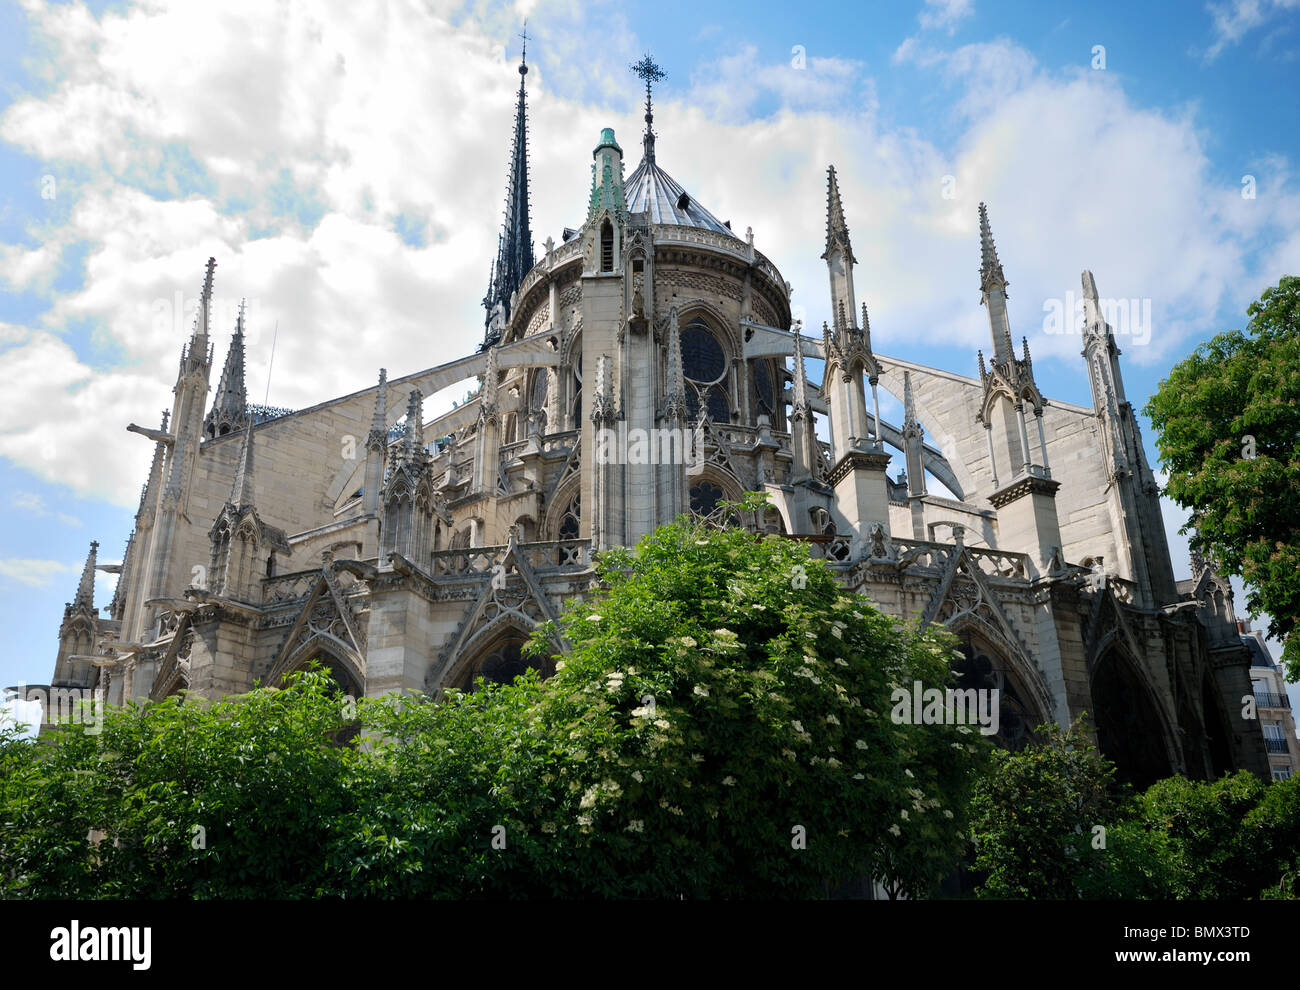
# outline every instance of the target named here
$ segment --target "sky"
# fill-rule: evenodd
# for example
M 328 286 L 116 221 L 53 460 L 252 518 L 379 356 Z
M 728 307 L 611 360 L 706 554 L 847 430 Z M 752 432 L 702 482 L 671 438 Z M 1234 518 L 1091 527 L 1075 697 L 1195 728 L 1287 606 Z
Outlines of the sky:
M 1081 270 L 1093 271 L 1102 300 L 1116 300 L 1125 389 L 1139 411 L 1172 365 L 1219 331 L 1244 326 L 1247 305 L 1300 263 L 1300 0 L 1048 3 L 1010 0 L 723 4 L 557 0 L 345 4 L 9 2 L 0 6 L 0 618 L 8 634 L 0 685 L 49 680 L 63 604 L 71 599 L 91 539 L 105 564 L 120 561 L 153 447 L 125 425 L 156 426 L 171 392 L 208 256 L 217 258 L 213 324 L 219 369 L 241 297 L 247 300 L 249 398 L 297 408 L 372 385 L 381 366 L 398 377 L 472 351 L 482 338 L 482 300 L 501 222 L 523 26 L 526 19 L 532 228 L 537 246 L 584 220 L 592 151 L 602 127 L 613 126 L 632 168 L 639 158 L 643 89 L 627 66 L 648 50 L 667 73 L 654 95 L 658 162 L 715 215 L 745 230 L 794 287 L 794 312 L 812 329 L 830 317 L 824 262 L 826 166 L 836 166 L 877 352 L 975 376 L 977 348 L 990 349 L 987 316 L 979 304 L 977 203 L 986 202 L 1009 288 L 1012 335 L 1029 340 L 1037 382 L 1048 399 L 1091 404 L 1078 335 L 1050 318 L 1079 297 Z M 1180 509 L 1163 503 L 1178 578 L 1190 576 Z M 446 409 L 472 382 L 429 399 L 426 416 Z M 95 603 L 111 600 L 114 576 L 99 574 Z M 1154 433 L 1141 416 L 1148 457 L 1159 472 Z

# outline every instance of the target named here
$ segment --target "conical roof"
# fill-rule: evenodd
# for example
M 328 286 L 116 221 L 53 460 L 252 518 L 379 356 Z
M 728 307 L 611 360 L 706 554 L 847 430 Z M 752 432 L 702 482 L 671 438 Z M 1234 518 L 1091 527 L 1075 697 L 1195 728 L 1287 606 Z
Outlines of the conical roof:
M 681 185 L 651 159 L 643 159 L 626 181 L 624 196 L 627 210 L 631 213 L 648 213 L 651 223 L 696 227 L 711 230 L 732 236 L 736 235 L 683 189 Z

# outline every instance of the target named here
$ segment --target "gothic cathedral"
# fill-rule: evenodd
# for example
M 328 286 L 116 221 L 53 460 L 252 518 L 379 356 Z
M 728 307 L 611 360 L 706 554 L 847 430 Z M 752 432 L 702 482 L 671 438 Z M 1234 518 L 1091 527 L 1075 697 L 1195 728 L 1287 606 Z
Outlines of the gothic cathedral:
M 477 352 L 373 387 L 292 412 L 246 401 L 242 314 L 211 397 L 210 305 L 216 261 L 208 260 L 196 326 L 181 352 L 173 406 L 157 429 L 130 425 L 155 448 L 111 603 L 101 617 L 93 602 L 96 543 L 61 627 L 53 686 L 95 690 L 114 704 L 190 690 L 206 697 L 248 691 L 318 660 L 354 696 L 469 688 L 478 677 L 507 681 L 525 668 L 520 648 L 534 627 L 592 585 L 592 554 L 636 541 L 684 512 L 806 541 L 846 587 L 899 619 L 946 625 L 961 641 L 960 685 L 1000 689 L 999 743 L 1016 748 L 1038 724 L 1090 715 L 1102 750 L 1138 786 L 1174 773 L 1210 779 L 1239 767 L 1269 776 L 1261 731 L 1239 713 L 1252 685 L 1227 582 L 1197 560 L 1193 581 L 1175 583 L 1153 476 L 1091 272 L 1083 271 L 1083 355 L 1093 395 L 1090 408 L 1046 398 L 1038 389 L 1027 344 L 1013 346 L 1007 286 L 984 205 L 979 206 L 980 289 L 990 328 L 990 351 L 973 356 L 978 378 L 890 358 L 873 350 L 866 302 L 856 297 L 853 247 L 834 167 L 827 169 L 826 265 L 831 296 L 820 335 L 791 322 L 790 289 L 772 260 L 693 197 L 658 163 L 650 87 L 662 74 L 648 57 L 634 68 L 647 85 L 641 159 L 629 173 L 612 128 L 598 134 L 585 221 L 535 256 L 529 214 L 524 62 L 521 66 L 504 226 L 490 276 L 484 342 Z M 472 399 L 428 421 L 422 399 L 470 377 L 482 382 Z M 751 490 L 767 493 L 771 509 L 739 514 L 725 506 Z M 879 388 L 903 401 L 901 424 L 880 418 Z M 806 376 L 805 359 L 825 362 L 820 386 Z

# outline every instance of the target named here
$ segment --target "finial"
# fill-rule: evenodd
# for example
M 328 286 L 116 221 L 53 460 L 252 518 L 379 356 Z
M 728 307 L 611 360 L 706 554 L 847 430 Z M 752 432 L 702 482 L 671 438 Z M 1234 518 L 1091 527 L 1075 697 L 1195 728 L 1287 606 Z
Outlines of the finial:
M 526 18 L 522 30 L 519 36 L 523 39 L 523 43 L 521 53 L 521 63 L 519 69 L 520 76 L 526 75 L 528 70 L 526 63 L 526 45 L 528 38 L 526 31 Z
M 664 79 L 666 74 L 647 51 L 640 61 L 630 64 L 631 71 L 645 82 L 646 88 L 645 121 L 646 127 L 643 141 L 647 160 L 653 162 L 654 152 L 654 134 L 652 128 L 653 119 L 652 98 L 652 83 Z

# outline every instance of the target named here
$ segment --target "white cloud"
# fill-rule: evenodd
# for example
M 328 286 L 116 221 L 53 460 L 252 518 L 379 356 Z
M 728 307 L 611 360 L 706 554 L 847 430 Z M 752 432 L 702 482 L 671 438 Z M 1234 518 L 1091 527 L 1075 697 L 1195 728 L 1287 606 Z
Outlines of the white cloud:
M 947 29 L 949 35 L 953 33 L 958 22 L 972 15 L 974 11 L 973 0 L 925 0 L 925 5 L 918 18 L 922 29 Z
M 68 564 L 51 560 L 15 558 L 0 558 L 0 578 L 34 587 L 49 587 L 56 577 L 80 570 L 80 565 Z
M 32 492 L 16 492 L 11 495 L 10 503 L 13 508 L 37 517 L 51 517 L 68 527 L 79 527 L 83 524 L 78 518 L 50 508 L 42 496 Z
M 216 380 L 239 296 L 250 298 L 248 381 L 251 397 L 261 400 L 274 326 L 279 325 L 271 403 L 300 407 L 371 384 L 380 365 L 396 377 L 473 350 L 482 332 L 481 294 L 496 244 L 518 76 L 489 32 L 513 39 L 512 10 L 489 12 L 486 24 L 451 24 L 439 13 L 286 8 L 250 3 L 217 8 L 163 3 L 95 20 L 79 4 L 29 7 L 49 43 L 49 93 L 19 98 L 0 118 L 0 135 L 51 165 L 89 170 L 63 226 L 38 232 L 41 249 L 0 246 L 0 277 L 13 285 L 47 286 L 59 245 L 86 244 L 84 287 L 57 295 L 35 326 L 0 326 L 0 387 L 13 413 L 0 428 L 0 453 L 46 479 L 134 508 L 152 446 L 122 429 L 128 421 L 153 426 L 165 406 L 207 256 L 217 257 Z M 1035 356 L 1078 362 L 1077 341 L 1042 334 L 1043 302 L 1077 290 L 1080 269 L 1092 268 L 1104 296 L 1151 299 L 1155 327 L 1148 347 L 1126 347 L 1125 362 L 1161 360 L 1204 334 L 1224 299 L 1238 309 L 1300 259 L 1300 205 L 1281 159 L 1255 163 L 1261 198 L 1249 202 L 1211 176 L 1194 108 L 1165 111 L 1134 105 L 1114 75 L 1048 73 L 1020 46 L 1000 40 L 946 51 L 913 43 L 899 57 L 950 87 L 952 146 L 878 118 L 872 81 L 857 62 L 810 56 L 804 71 L 743 48 L 656 92 L 659 162 L 709 209 L 755 239 L 795 287 L 794 303 L 813 327 L 827 316 L 823 262 L 825 166 L 836 163 L 859 264 L 856 280 L 881 351 L 923 335 L 941 350 L 934 363 L 969 373 L 989 331 L 976 297 L 976 203 L 986 199 L 1011 287 L 1013 331 L 1030 337 Z M 616 126 L 631 169 L 639 157 L 640 93 L 625 64 L 640 53 L 634 31 L 625 31 L 590 64 L 576 58 L 592 18 L 623 18 L 610 4 L 594 10 L 574 0 L 538 27 L 537 61 L 527 77 L 533 226 L 537 243 L 584 219 L 592 142 L 602 126 Z M 100 364 L 68 344 L 87 325 L 112 359 Z M 558 98 L 548 83 L 575 72 L 586 102 Z M 398 216 L 424 223 L 423 246 L 410 246 L 395 232 Z M 198 168 L 203 195 L 166 192 Z M 745 116 L 761 102 L 778 108 L 757 121 Z M 941 195 L 948 174 L 955 180 L 955 200 Z M 1260 243 L 1274 245 L 1262 261 L 1249 254 Z
M 1206 9 L 1211 15 L 1214 40 L 1202 55 L 1205 61 L 1213 61 L 1227 48 L 1237 45 L 1248 33 L 1270 21 L 1279 12 L 1300 9 L 1300 0 L 1226 0 L 1226 2 L 1206 4 Z

